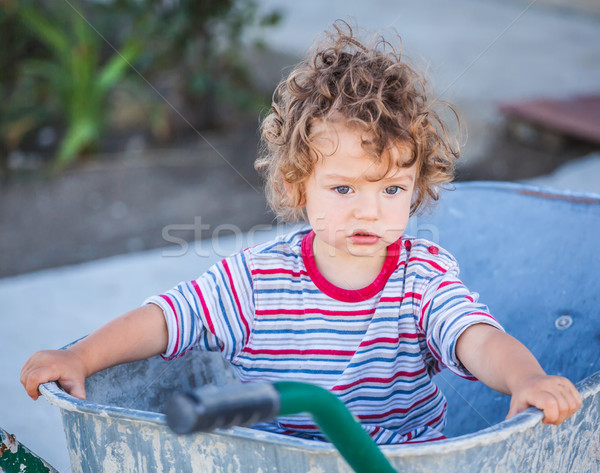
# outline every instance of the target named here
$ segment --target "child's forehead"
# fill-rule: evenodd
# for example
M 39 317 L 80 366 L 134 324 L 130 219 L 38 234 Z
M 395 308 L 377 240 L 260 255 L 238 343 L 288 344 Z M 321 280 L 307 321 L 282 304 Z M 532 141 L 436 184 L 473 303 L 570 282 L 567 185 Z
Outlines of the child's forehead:
M 416 166 L 405 167 L 395 166 L 390 167 L 386 162 L 369 159 L 360 160 L 352 159 L 348 159 L 344 161 L 335 157 L 326 157 L 313 168 L 312 177 L 325 183 L 349 183 L 384 182 L 400 180 L 405 180 L 409 182 L 414 182 L 416 178 Z
M 386 175 L 402 169 L 411 167 L 414 163 L 412 146 L 404 140 L 397 140 L 388 146 L 380 153 L 376 152 L 376 138 L 374 133 L 367 130 L 363 127 L 348 121 L 338 120 L 315 120 L 311 126 L 310 139 L 313 148 L 321 165 L 328 167 L 342 166 L 346 167 L 357 160 L 369 160 L 369 168 L 376 168 L 383 166 L 387 168 Z
M 329 143 L 336 144 L 339 140 L 350 141 L 370 141 L 373 137 L 373 133 L 371 133 L 362 126 L 338 113 L 337 113 L 326 119 L 316 119 L 311 121 L 310 128 L 310 138 L 312 142 L 323 144 L 324 143 Z

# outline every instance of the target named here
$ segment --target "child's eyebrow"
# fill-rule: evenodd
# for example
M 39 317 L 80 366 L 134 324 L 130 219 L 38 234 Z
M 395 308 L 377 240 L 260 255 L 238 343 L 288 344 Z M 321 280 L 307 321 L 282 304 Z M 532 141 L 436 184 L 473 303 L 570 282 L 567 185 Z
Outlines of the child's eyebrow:
M 377 181 L 383 181 L 385 182 L 401 180 L 408 180 L 412 182 L 414 180 L 414 176 L 411 174 L 405 174 L 386 177 L 379 179 L 372 180 L 363 175 L 357 176 L 347 176 L 340 174 L 335 173 L 325 174 L 324 179 L 333 181 L 337 181 L 354 182 L 362 180 Z
M 414 181 L 414 176 L 411 172 L 411 174 L 404 174 L 396 175 L 388 177 L 385 177 L 380 180 L 384 181 L 390 181 L 403 180 L 405 179 L 410 181 Z
M 346 176 L 339 174 L 331 173 L 333 174 L 326 174 L 323 179 L 333 180 L 350 181 L 354 181 L 360 178 L 361 177 Z

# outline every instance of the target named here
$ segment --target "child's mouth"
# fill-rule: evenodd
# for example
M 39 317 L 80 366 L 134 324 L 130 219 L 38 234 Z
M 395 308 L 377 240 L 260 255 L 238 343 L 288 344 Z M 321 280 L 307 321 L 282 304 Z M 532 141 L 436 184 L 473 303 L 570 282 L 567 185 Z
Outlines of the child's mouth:
M 369 245 L 376 244 L 381 238 L 377 235 L 369 232 L 363 231 L 356 231 L 349 237 L 352 243 L 360 245 Z

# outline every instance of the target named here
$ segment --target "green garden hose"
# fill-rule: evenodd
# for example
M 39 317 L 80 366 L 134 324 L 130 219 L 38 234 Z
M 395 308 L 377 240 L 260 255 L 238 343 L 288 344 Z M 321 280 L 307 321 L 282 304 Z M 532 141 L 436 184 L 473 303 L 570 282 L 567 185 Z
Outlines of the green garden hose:
M 288 415 L 302 413 L 310 414 L 323 433 L 338 450 L 356 473 L 397 473 L 375 443 L 363 429 L 340 399 L 325 389 L 309 384 L 297 382 L 277 382 L 273 384 L 265 383 L 237 383 L 221 386 L 206 386 L 189 392 L 175 394 L 168 403 L 165 410 L 168 425 L 175 433 L 185 434 L 197 431 L 210 431 L 235 425 L 251 425 L 257 422 L 269 420 L 279 415 Z

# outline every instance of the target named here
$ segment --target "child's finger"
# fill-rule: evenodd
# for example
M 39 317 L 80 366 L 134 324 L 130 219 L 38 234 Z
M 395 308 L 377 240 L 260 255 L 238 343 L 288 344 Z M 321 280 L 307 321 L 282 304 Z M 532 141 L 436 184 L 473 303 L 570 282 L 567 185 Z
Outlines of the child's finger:
M 60 383 L 62 388 L 69 394 L 77 398 L 84 400 L 86 399 L 85 385 L 84 382 L 79 382 L 75 381 L 69 382 L 64 382 L 64 381 Z
M 25 387 L 29 371 L 30 370 L 25 367 L 27 366 L 24 366 L 21 371 L 20 377 L 20 381 L 23 386 Z
M 559 417 L 554 423 L 557 425 L 561 423 L 578 410 L 581 404 L 581 398 L 577 390 L 569 380 L 565 379 L 558 383 L 558 389 L 553 394 L 556 396 L 559 407 Z
M 571 405 L 574 409 L 574 412 L 580 408 L 583 402 L 581 396 L 579 392 L 575 386 L 571 385 L 569 390 L 568 390 L 570 395 Z
M 44 366 L 43 365 L 44 357 L 44 352 L 37 352 L 28 359 L 22 368 L 20 378 L 21 383 L 25 386 L 28 379 L 33 372 L 39 369 L 40 365 Z
M 582 401 L 580 394 L 574 386 L 572 386 L 566 390 L 565 396 L 569 406 L 569 415 L 566 417 L 569 417 L 577 411 L 581 407 Z
M 48 376 L 47 369 L 43 368 L 37 368 L 39 369 L 34 369 L 25 374 L 24 378 L 22 379 L 22 383 L 27 393 L 33 400 L 37 400 L 39 396 L 39 392 L 38 389 L 39 385 L 46 381 L 46 379 Z
M 513 398 L 511 401 L 509 411 L 505 419 L 509 419 L 514 416 L 523 411 L 529 407 L 529 404 L 528 404 L 524 402 L 520 402 Z
M 32 370 L 34 368 L 33 365 L 31 358 L 27 360 L 27 361 L 22 368 L 20 375 L 20 379 L 21 383 L 25 386 L 25 383 L 27 378 L 29 374 Z
M 566 388 L 555 395 L 556 400 L 558 407 L 558 415 L 557 419 L 553 423 L 554 425 L 558 425 L 568 418 L 572 414 L 571 409 L 569 403 L 568 394 Z
M 535 394 L 530 401 L 531 405 L 543 411 L 544 415 L 542 422 L 545 424 L 554 424 L 560 417 L 560 410 L 558 400 L 555 396 L 545 391 L 542 391 Z
M 72 389 L 70 393 L 71 395 L 80 399 L 85 400 L 86 398 L 86 394 L 85 390 L 84 385 L 77 385 Z

